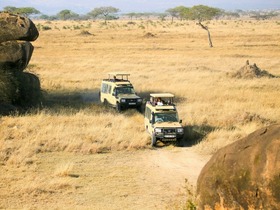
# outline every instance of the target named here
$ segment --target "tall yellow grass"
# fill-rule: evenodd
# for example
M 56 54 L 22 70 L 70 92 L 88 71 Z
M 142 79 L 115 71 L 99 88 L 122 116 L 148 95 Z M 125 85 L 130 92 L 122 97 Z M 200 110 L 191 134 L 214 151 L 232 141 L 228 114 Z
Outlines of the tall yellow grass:
M 179 22 L 175 23 L 156 21 L 136 21 L 134 25 L 120 20 L 105 25 L 98 21 L 94 22 L 57 21 L 49 22 L 39 21 L 34 23 L 43 26 L 50 26 L 52 30 L 41 30 L 39 39 L 33 43 L 35 48 L 29 69 L 40 77 L 42 88 L 45 93 L 46 101 L 42 110 L 35 110 L 28 114 L 0 118 L 0 161 L 11 163 L 27 163 L 39 153 L 53 151 L 67 151 L 87 154 L 120 150 L 145 148 L 149 147 L 149 139 L 144 129 L 143 116 L 139 113 L 132 111 L 121 114 L 117 114 L 110 109 L 102 108 L 98 103 L 98 92 L 101 80 L 111 71 L 122 71 L 131 73 L 130 79 L 139 94 L 146 97 L 151 92 L 171 92 L 176 95 L 179 113 L 185 127 L 190 127 L 201 134 L 199 138 L 195 138 L 188 132 L 185 140 L 190 142 L 202 153 L 211 154 L 220 148 L 244 136 L 258 128 L 268 124 L 279 122 L 280 117 L 279 78 L 239 79 L 230 78 L 226 74 L 237 71 L 245 64 L 246 60 L 275 75 L 280 77 L 280 43 L 279 24 L 276 20 L 266 21 L 212 21 L 207 24 L 211 32 L 214 48 L 209 48 L 206 32 L 200 28 L 193 22 Z M 86 36 L 81 35 L 82 30 L 86 30 L 93 35 Z M 155 37 L 146 37 L 146 33 L 152 33 Z

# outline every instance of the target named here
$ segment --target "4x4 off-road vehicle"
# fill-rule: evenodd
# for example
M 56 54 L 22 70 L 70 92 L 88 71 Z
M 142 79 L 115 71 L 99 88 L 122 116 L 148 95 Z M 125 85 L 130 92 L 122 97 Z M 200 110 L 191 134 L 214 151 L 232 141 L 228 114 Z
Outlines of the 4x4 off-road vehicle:
M 146 102 L 145 113 L 145 128 L 151 136 L 151 145 L 154 146 L 158 140 L 163 142 L 172 141 L 179 143 L 183 138 L 184 134 L 184 130 L 181 124 L 182 122 L 178 117 L 178 113 L 175 104 L 173 103 L 174 95 L 169 93 L 159 93 L 155 94 L 150 94 L 150 101 Z
M 136 94 L 132 85 L 128 79 L 129 74 L 125 73 L 109 73 L 108 78 L 109 79 L 103 79 L 102 81 L 100 93 L 100 99 L 101 103 L 115 107 L 117 111 L 119 111 L 130 108 L 135 108 L 139 110 L 140 112 L 142 105 L 143 99 L 137 95 Z

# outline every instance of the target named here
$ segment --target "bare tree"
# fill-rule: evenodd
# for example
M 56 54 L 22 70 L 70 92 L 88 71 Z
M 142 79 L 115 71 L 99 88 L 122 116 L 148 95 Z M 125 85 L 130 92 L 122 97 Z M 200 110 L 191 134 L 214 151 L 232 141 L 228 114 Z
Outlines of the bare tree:
M 208 33 L 209 46 L 212 48 L 213 46 L 211 38 L 210 32 L 207 26 L 205 26 L 200 22 L 196 24 L 199 25 L 203 28 L 201 29 L 203 29 L 207 31 Z
M 216 17 L 222 14 L 222 10 L 215 8 L 202 5 L 196 5 L 198 6 L 193 6 L 186 14 L 186 18 L 189 19 L 198 21 L 197 25 L 201 26 L 202 29 L 206 30 L 208 34 L 209 45 L 212 49 L 213 46 L 209 29 L 206 25 L 202 24 L 202 21 L 211 20 Z

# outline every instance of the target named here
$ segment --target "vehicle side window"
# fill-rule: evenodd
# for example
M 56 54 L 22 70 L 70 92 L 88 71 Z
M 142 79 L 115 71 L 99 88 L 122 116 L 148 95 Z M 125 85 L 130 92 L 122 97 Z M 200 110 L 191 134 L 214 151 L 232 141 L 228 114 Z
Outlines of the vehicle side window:
M 152 117 L 151 116 L 150 121 L 151 119 L 153 124 L 155 121 L 155 116 L 154 112 L 151 113 Z
M 102 91 L 102 93 L 106 93 L 107 89 L 107 84 L 104 84 L 103 82 L 102 87 L 101 93 Z
M 112 86 L 104 83 L 102 85 L 101 92 L 104 93 L 110 93 L 112 88 Z
M 151 112 L 150 108 L 146 107 L 145 113 L 145 117 L 150 120 L 151 116 Z

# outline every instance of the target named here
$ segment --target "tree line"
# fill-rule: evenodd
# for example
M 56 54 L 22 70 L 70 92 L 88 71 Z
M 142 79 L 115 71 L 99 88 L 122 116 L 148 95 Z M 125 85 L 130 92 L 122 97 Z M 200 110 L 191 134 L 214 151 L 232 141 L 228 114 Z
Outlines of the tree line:
M 231 17 L 235 18 L 244 15 L 250 16 L 256 19 L 267 19 L 279 15 L 280 12 L 276 10 L 274 11 L 247 11 L 237 10 L 233 12 L 229 12 L 221 9 L 207 6 L 203 5 L 198 5 L 191 7 L 179 6 L 172 8 L 167 9 L 164 13 L 153 13 L 145 12 L 147 13 L 133 12 L 121 14 L 119 9 L 111 6 L 95 8 L 86 14 L 81 15 L 74 12 L 68 9 L 62 10 L 55 15 L 50 16 L 43 14 L 38 10 L 32 7 L 23 7 L 19 8 L 11 6 L 7 6 L 3 8 L 3 11 L 14 13 L 30 17 L 47 20 L 79 20 L 98 19 L 102 18 L 105 22 L 108 20 L 118 19 L 121 16 L 125 16 L 131 19 L 131 20 L 135 19 L 144 18 L 156 17 L 163 21 L 168 17 L 171 17 L 172 23 L 175 18 L 181 20 L 197 20 L 200 22 L 204 20 L 210 20 L 217 17 L 224 16 Z
M 221 16 L 226 16 L 239 17 L 242 12 L 244 11 L 240 10 L 236 13 L 232 12 L 227 12 L 221 9 L 207 6 L 203 5 L 198 5 L 191 7 L 179 6 L 172 8 L 168 9 L 163 13 L 127 13 L 121 15 L 129 17 L 132 21 L 133 18 L 140 18 L 145 17 L 149 18 L 150 16 L 157 17 L 164 21 L 167 16 L 171 17 L 172 24 L 175 18 L 181 20 L 191 20 L 195 21 L 198 26 L 207 31 L 209 43 L 209 47 L 213 47 L 210 32 L 208 28 L 205 24 L 202 24 L 203 21 L 211 20 L 217 18 Z M 15 13 L 27 16 L 36 15 L 38 19 L 53 20 L 83 20 L 96 19 L 100 18 L 104 20 L 106 25 L 108 20 L 117 19 L 121 16 L 118 13 L 121 11 L 119 9 L 111 6 L 103 7 L 99 7 L 95 8 L 89 12 L 85 15 L 80 15 L 70 10 L 65 9 L 59 12 L 53 16 L 48 16 L 43 14 L 35 8 L 29 7 L 18 8 L 9 6 L 4 8 L 4 11 Z M 260 14 L 254 13 L 253 18 L 258 19 L 266 19 L 280 14 L 278 10 L 276 13 L 272 12 L 265 14 Z

